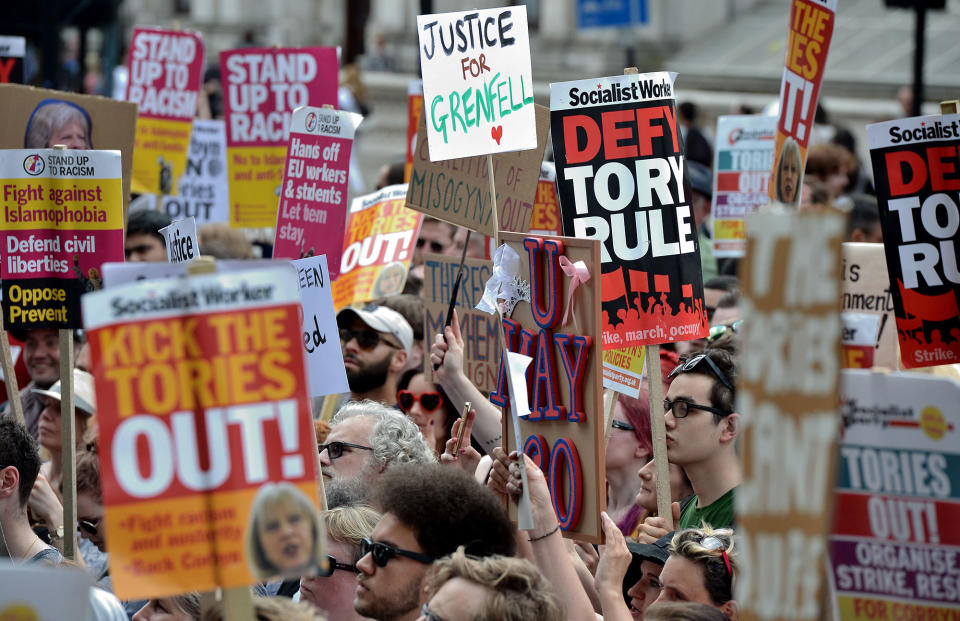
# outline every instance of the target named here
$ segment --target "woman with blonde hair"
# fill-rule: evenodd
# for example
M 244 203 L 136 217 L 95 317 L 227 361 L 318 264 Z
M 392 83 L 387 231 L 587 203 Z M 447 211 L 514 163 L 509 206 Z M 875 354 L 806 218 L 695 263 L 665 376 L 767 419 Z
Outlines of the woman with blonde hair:
M 733 598 L 734 579 L 739 570 L 734 550 L 733 530 L 729 529 L 713 529 L 706 526 L 699 529 L 688 529 L 680 531 L 674 536 L 670 545 L 670 555 L 660 575 L 662 591 L 655 603 L 681 601 L 704 603 L 718 609 L 732 619 L 736 619 L 737 605 Z
M 44 148 L 51 148 L 57 145 L 63 145 L 70 149 L 92 150 L 92 123 L 89 115 L 85 109 L 72 102 L 56 99 L 47 99 L 40 102 L 34 110 L 27 124 L 24 146 L 29 149 Z
M 293 577 L 307 574 L 322 566 L 319 543 L 321 530 L 316 508 L 307 496 L 290 482 L 266 483 L 260 488 L 253 500 L 246 539 L 246 555 L 248 564 L 253 574 L 261 581 L 277 576 Z

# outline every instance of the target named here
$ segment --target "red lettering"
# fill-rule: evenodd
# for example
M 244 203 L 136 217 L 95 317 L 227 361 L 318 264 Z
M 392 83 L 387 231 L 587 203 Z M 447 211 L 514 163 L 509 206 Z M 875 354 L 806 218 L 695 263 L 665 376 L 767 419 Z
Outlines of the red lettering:
M 17 59 L 15 58 L 10 58 L 0 62 L 0 83 L 6 83 L 10 82 L 10 75 L 15 64 Z
M 640 156 L 649 156 L 653 155 L 652 141 L 654 137 L 663 137 L 663 126 L 660 124 L 651 124 L 652 119 L 663 117 L 663 107 L 655 107 L 651 108 L 641 108 L 636 110 L 636 116 L 639 139 L 639 152 Z
M 576 164 L 592 160 L 598 153 L 602 144 L 601 132 L 594 120 L 585 115 L 566 116 L 563 121 L 564 146 L 568 164 Z M 582 150 L 579 146 L 580 129 L 585 133 L 586 142 Z
M 952 146 L 932 147 L 927 150 L 927 160 L 929 164 L 930 183 L 933 191 L 937 192 L 953 190 L 960 190 L 960 178 L 956 177 L 948 178 L 947 175 L 952 175 L 956 173 L 958 147 Z
M 618 127 L 617 123 L 629 123 L 633 121 L 634 115 L 632 110 L 621 110 L 601 113 L 601 118 L 605 159 L 637 158 L 637 144 L 619 145 L 620 140 L 630 140 L 633 136 L 633 130 L 628 127 Z
M 885 162 L 890 188 L 890 193 L 893 197 L 916 193 L 926 184 L 927 174 L 927 169 L 921 156 L 910 151 L 894 151 L 886 154 Z M 909 169 L 909 182 L 904 175 L 904 164 Z

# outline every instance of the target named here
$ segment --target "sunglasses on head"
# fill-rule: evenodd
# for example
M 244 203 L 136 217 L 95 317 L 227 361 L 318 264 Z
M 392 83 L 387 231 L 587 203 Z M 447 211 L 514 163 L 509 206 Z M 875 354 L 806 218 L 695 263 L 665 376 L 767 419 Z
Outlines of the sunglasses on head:
M 345 345 L 351 340 L 356 339 L 358 346 L 364 350 L 373 350 L 378 344 L 382 342 L 393 348 L 401 349 L 400 346 L 386 339 L 378 331 L 367 329 L 353 330 L 345 328 L 340 328 L 339 333 L 341 345 Z
M 341 457 L 345 447 L 371 451 L 375 450 L 371 447 L 339 441 L 335 441 L 326 444 L 318 445 L 318 454 L 326 450 L 328 453 L 328 457 L 332 460 L 337 459 Z
M 696 368 L 704 359 L 708 364 L 711 370 L 720 383 L 728 389 L 735 392 L 735 388 L 712 360 L 707 353 L 702 353 L 692 357 L 676 367 L 668 376 L 668 378 L 673 378 L 681 372 L 689 372 Z
M 423 409 L 429 412 L 435 411 L 444 404 L 443 396 L 437 392 L 424 392 L 418 395 L 408 390 L 400 390 L 397 395 L 398 404 L 404 412 L 410 412 L 415 403 L 419 402 Z
M 718 538 L 714 536 L 704 536 L 704 533 L 700 532 L 699 534 L 701 538 L 700 543 L 703 548 L 710 551 L 720 549 L 727 571 L 731 578 L 733 577 L 733 569 L 727 551 L 727 546 Z
M 425 554 L 396 548 L 388 544 L 380 542 L 375 542 L 368 538 L 362 539 L 360 549 L 361 557 L 370 553 L 375 564 L 381 568 L 385 567 L 391 559 L 398 556 L 408 558 L 424 564 L 432 564 L 435 559 Z
M 357 569 L 355 564 L 348 564 L 340 563 L 336 558 L 331 555 L 326 556 L 328 562 L 326 570 L 318 569 L 317 573 L 317 577 L 327 577 L 332 576 L 335 570 L 340 570 L 349 571 L 353 573 L 357 573 Z

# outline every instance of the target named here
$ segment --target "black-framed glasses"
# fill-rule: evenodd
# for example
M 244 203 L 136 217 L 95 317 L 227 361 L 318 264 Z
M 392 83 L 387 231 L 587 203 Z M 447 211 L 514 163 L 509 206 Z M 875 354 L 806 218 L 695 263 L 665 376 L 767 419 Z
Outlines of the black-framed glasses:
M 79 528 L 86 532 L 89 536 L 97 536 L 99 529 L 99 519 L 95 522 L 90 520 L 86 520 L 80 519 L 78 523 Z
M 672 401 L 668 398 L 664 398 L 664 414 L 672 411 L 675 419 L 687 418 L 690 409 L 697 409 L 707 411 L 722 417 L 728 416 L 731 412 L 726 412 L 714 407 L 698 404 L 694 402 L 682 399 Z
M 743 320 L 742 319 L 738 319 L 730 323 L 714 326 L 710 328 L 707 340 L 712 342 L 717 340 L 729 331 L 736 333 L 738 333 Z
M 358 571 L 355 564 L 350 564 L 340 563 L 336 558 L 331 555 L 327 555 L 328 564 L 326 570 L 318 569 L 317 577 L 328 577 L 332 575 L 335 570 L 340 570 L 349 571 L 356 574 Z
M 364 350 L 373 350 L 378 344 L 382 342 L 396 349 L 401 349 L 399 345 L 384 338 L 382 334 L 374 330 L 366 329 L 353 330 L 346 328 L 340 328 L 339 333 L 341 345 L 345 345 L 351 340 L 356 339 L 358 346 Z
M 441 253 L 445 250 L 446 246 L 440 242 L 435 240 L 426 240 L 422 238 L 418 238 L 416 244 L 417 248 L 421 249 L 429 243 L 429 249 L 434 253 Z
M 706 360 L 712 372 L 721 384 L 730 390 L 735 392 L 735 388 L 713 361 L 707 353 L 702 353 L 692 357 L 676 367 L 667 377 L 672 378 L 682 372 L 688 372 L 694 369 L 701 361 Z
M 429 609 L 428 603 L 425 602 L 421 608 L 421 617 L 426 619 L 428 621 L 444 621 L 442 618 Z
M 318 453 L 322 453 L 326 450 L 328 453 L 328 457 L 332 460 L 337 459 L 341 457 L 345 448 L 350 448 L 373 451 L 372 447 L 339 441 L 335 441 L 326 444 L 318 445 Z
M 635 431 L 634 427 L 628 423 L 620 421 L 616 419 L 613 419 L 611 425 L 612 428 L 617 429 L 628 431 Z
M 432 564 L 435 559 L 425 554 L 396 548 L 388 544 L 381 542 L 375 542 L 368 538 L 364 538 L 361 542 L 360 551 L 362 557 L 370 553 L 375 564 L 381 568 L 385 567 L 392 558 L 399 556 L 411 559 L 424 564 Z

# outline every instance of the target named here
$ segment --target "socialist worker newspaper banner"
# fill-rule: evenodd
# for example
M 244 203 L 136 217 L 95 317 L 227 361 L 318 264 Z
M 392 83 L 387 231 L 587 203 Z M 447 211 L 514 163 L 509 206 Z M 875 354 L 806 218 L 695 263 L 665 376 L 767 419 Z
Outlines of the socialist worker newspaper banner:
M 703 338 L 708 334 L 696 226 L 690 208 L 690 184 L 684 177 L 685 168 L 682 142 L 677 131 L 673 73 L 659 72 L 551 84 L 551 123 L 559 196 L 565 236 L 601 240 L 601 275 L 603 310 L 603 349 L 614 349 Z
M 57 328 L 82 328 L 80 295 L 102 287 L 102 263 L 109 261 L 123 261 L 123 234 L 124 228 L 121 155 L 118 151 L 40 150 L 0 150 L 0 182 L 3 186 L 3 212 L 0 218 L 0 237 L 2 241 L 2 261 L 0 271 L 2 282 L 4 325 L 5 329 Z
M 741 257 L 745 254 L 746 238 L 744 227 L 744 217 L 770 202 L 767 193 L 773 162 L 777 118 L 760 115 L 719 116 L 717 123 L 716 144 L 714 166 L 714 189 L 712 201 L 713 238 L 713 251 L 715 258 Z
M 133 160 L 132 192 L 139 193 L 178 194 L 175 182 L 184 173 L 191 136 L 192 123 L 196 110 L 204 63 L 204 45 L 200 33 L 154 28 L 136 28 L 132 36 L 129 60 L 129 78 L 126 99 L 139 105 Z
M 343 250 L 339 275 L 332 288 L 334 307 L 339 310 L 352 304 L 402 293 L 406 280 L 423 215 L 405 207 L 407 185 L 399 184 L 384 188 L 378 192 L 353 199 L 342 245 Z
M 791 0 L 784 67 L 782 75 L 774 159 L 775 164 L 768 188 L 768 196 L 773 201 L 794 206 L 799 205 L 806 152 L 814 124 L 814 119 L 834 25 L 837 0 Z
M 121 599 L 161 597 L 177 593 L 246 586 L 274 575 L 306 575 L 322 556 L 322 533 L 317 528 L 316 443 L 310 413 L 301 337 L 300 300 L 296 275 L 287 264 L 272 268 L 231 274 L 145 281 L 84 296 L 83 302 L 96 379 L 102 488 L 114 590 Z M 287 543 L 277 546 L 265 524 L 283 498 L 289 511 L 297 513 L 306 529 L 297 528 Z
M 960 271 L 958 267 L 958 246 L 960 242 L 960 186 L 958 148 L 960 144 L 960 114 L 901 119 L 867 126 L 867 133 L 880 211 L 890 288 L 893 298 L 902 362 L 906 369 L 960 362 Z
M 338 67 L 336 49 L 331 47 L 314 48 L 245 48 L 220 52 L 220 65 L 224 88 L 224 115 L 227 126 L 228 180 L 231 205 L 230 226 L 235 227 L 272 227 L 276 225 L 278 200 L 283 175 L 291 116 L 296 107 L 337 105 Z
M 294 259 L 322 254 L 327 256 L 333 279 L 338 277 L 344 227 L 346 216 L 350 153 L 356 128 L 363 118 L 358 114 L 321 108 L 303 107 L 295 110 L 292 119 L 276 227 L 273 257 Z
M 960 548 L 960 489 L 956 489 L 960 478 L 960 385 L 956 380 L 908 373 L 881 374 L 862 370 L 841 371 L 841 410 L 844 431 L 838 462 L 835 497 L 836 511 L 830 544 L 830 563 L 834 597 L 834 618 L 840 621 L 893 621 L 903 619 L 954 619 L 960 616 L 960 567 L 956 561 Z

